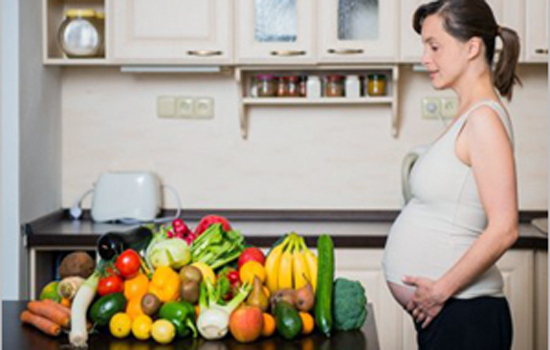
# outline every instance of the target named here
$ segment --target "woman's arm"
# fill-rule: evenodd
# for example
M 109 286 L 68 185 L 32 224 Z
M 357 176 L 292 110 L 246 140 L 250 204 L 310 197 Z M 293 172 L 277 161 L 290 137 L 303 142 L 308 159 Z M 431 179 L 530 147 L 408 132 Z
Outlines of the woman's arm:
M 406 283 L 417 287 L 414 299 L 407 307 L 418 321 L 424 321 L 424 327 L 438 314 L 446 300 L 471 283 L 497 261 L 516 240 L 518 236 L 518 215 L 515 168 L 512 147 L 505 129 L 496 112 L 488 107 L 483 107 L 472 112 L 460 135 L 457 145 L 460 159 L 471 166 L 482 204 L 488 218 L 488 224 L 485 230 L 453 267 L 435 282 L 421 277 L 405 277 Z

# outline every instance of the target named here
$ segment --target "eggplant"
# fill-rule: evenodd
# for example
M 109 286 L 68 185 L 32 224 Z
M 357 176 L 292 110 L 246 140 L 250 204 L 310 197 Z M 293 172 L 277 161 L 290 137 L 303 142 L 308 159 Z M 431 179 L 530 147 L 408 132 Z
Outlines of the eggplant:
M 109 261 L 127 249 L 132 249 L 140 254 L 146 249 L 152 239 L 153 235 L 152 231 L 148 227 L 141 226 L 131 230 L 122 232 L 109 232 L 100 236 L 97 242 L 97 249 L 98 253 L 102 259 Z

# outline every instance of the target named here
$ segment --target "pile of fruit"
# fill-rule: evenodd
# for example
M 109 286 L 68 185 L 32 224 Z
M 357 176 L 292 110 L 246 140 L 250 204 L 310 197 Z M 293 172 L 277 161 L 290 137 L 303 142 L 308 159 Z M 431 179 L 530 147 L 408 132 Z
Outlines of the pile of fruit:
M 329 235 L 320 235 L 317 244 L 317 256 L 306 246 L 304 238 L 295 233 L 286 234 L 277 241 L 265 255 L 261 249 L 246 244 L 244 236 L 233 228 L 224 217 L 210 215 L 203 218 L 193 232 L 180 218 L 159 227 L 143 226 L 131 232 L 120 234 L 108 233 L 100 237 L 97 248 L 100 259 L 98 264 L 85 252 L 73 252 L 62 260 L 59 270 L 62 280 L 49 283 L 43 290 L 39 301 L 32 301 L 21 315 L 22 322 L 32 325 L 49 335 L 58 336 L 64 327 L 69 334 L 70 343 L 75 346 L 86 346 L 89 333 L 109 331 L 117 339 L 132 336 L 140 340 L 152 338 L 159 343 L 165 344 L 184 337 L 200 337 L 210 340 L 223 338 L 229 333 L 239 342 L 252 342 L 261 337 L 270 337 L 276 332 L 286 340 L 309 334 L 316 328 L 328 337 L 332 330 L 352 330 L 361 328 L 366 318 L 366 299 L 364 287 L 358 282 L 340 278 L 334 279 L 334 247 Z

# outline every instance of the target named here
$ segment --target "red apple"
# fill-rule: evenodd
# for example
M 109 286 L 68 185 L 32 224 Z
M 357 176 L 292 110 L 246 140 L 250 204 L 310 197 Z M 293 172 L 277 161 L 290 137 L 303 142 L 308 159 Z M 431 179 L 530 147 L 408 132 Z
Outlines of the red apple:
M 231 333 L 238 342 L 246 343 L 254 341 L 260 337 L 263 327 L 263 320 L 264 320 L 262 312 L 259 307 L 243 305 L 234 311 L 230 316 L 229 327 Z
M 265 256 L 262 251 L 258 248 L 254 247 L 249 247 L 244 250 L 239 257 L 238 262 L 238 269 L 240 270 L 243 264 L 244 265 L 246 262 L 251 261 L 256 261 L 263 265 L 265 265 Z

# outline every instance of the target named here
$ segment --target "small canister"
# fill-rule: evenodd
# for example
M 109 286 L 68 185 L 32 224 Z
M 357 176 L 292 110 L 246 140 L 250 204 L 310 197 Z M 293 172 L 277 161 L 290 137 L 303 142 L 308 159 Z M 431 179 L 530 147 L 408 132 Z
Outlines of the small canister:
M 260 74 L 256 76 L 256 82 L 257 86 L 256 91 L 258 97 L 272 97 L 276 95 L 276 87 L 275 83 L 274 76 L 270 74 Z
M 62 50 L 68 58 L 83 58 L 98 57 L 102 49 L 103 41 L 102 33 L 100 35 L 98 20 L 96 16 L 96 11 L 91 9 L 70 9 L 65 12 L 65 18 L 60 27 L 58 33 L 58 41 Z
M 349 75 L 346 77 L 345 86 L 345 94 L 347 98 L 359 98 L 360 96 L 360 81 L 358 76 L 356 75 Z
M 307 97 L 312 99 L 321 97 L 321 82 L 319 76 L 313 75 L 311 75 L 307 77 L 306 95 Z
M 343 81 L 343 77 L 340 75 L 335 75 L 337 74 L 333 75 L 330 75 L 327 77 L 325 89 L 325 96 L 328 97 L 343 97 L 345 94 L 345 90 Z
M 369 96 L 385 96 L 386 94 L 386 76 L 382 74 L 380 74 L 374 73 L 376 74 L 372 74 L 368 75 L 367 80 L 367 92 Z

